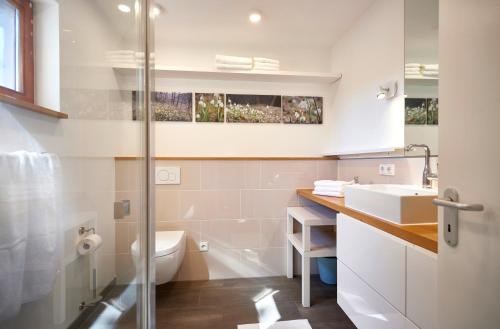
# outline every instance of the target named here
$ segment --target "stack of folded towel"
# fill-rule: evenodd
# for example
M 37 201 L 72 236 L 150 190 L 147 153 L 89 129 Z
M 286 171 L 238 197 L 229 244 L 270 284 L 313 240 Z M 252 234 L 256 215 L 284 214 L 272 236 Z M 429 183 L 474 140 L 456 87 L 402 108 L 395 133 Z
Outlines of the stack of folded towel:
M 106 51 L 105 56 L 106 61 L 110 63 L 114 66 L 133 64 L 144 63 L 144 52 L 136 52 L 133 50 L 114 50 L 112 51 Z M 151 59 L 154 57 L 152 53 L 150 57 Z
M 405 65 L 405 78 L 417 78 L 434 77 L 438 77 L 439 75 L 439 65 L 437 64 L 428 64 L 412 63 L 408 63 L 406 64 Z
M 422 76 L 422 64 L 418 63 L 409 63 L 405 64 L 405 77 L 408 78 L 421 78 Z
M 324 180 L 314 181 L 314 189 L 313 194 L 318 195 L 329 196 L 340 197 L 344 197 L 344 188 L 346 185 L 350 185 L 354 184 L 354 181 L 340 181 Z
M 272 59 L 260 57 L 253 57 L 253 68 L 254 70 L 263 71 L 279 71 L 280 67 L 280 63 L 279 60 Z
M 279 71 L 280 67 L 280 63 L 279 60 L 271 59 L 270 58 L 256 57 L 251 58 L 249 57 L 229 56 L 225 55 L 216 55 L 215 60 L 215 65 L 217 69 L 222 70 L 245 70 L 266 71 Z
M 215 60 L 215 65 L 217 69 L 226 70 L 251 70 L 253 66 L 253 62 L 252 58 L 248 57 L 229 56 L 223 55 L 216 55 Z
M 437 64 L 424 64 L 423 67 L 422 74 L 425 76 L 435 77 L 439 76 L 439 65 Z

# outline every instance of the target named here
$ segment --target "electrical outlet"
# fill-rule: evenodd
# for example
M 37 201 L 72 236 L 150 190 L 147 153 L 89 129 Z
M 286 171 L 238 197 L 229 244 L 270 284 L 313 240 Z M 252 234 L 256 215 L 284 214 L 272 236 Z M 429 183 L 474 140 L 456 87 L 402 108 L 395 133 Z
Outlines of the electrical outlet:
M 209 244 L 208 241 L 200 241 L 199 246 L 200 251 L 203 252 L 208 252 L 209 248 Z
M 380 164 L 379 167 L 379 174 L 383 176 L 395 176 L 395 164 Z

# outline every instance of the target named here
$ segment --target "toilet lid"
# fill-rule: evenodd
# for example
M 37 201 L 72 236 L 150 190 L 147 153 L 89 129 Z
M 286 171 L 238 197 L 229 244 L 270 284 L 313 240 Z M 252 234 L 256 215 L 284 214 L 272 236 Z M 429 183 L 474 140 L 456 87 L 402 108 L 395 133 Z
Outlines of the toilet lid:
M 175 252 L 180 249 L 184 237 L 185 231 L 156 231 L 156 244 L 155 257 L 159 257 L 171 254 Z M 131 247 L 132 254 L 138 254 L 138 244 L 135 240 Z

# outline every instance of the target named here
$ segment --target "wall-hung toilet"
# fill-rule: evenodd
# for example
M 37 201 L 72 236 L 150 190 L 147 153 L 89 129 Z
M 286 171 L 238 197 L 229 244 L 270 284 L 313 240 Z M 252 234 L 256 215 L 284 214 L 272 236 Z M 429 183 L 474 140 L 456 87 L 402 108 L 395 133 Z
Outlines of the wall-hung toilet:
M 156 270 L 156 284 L 159 285 L 171 281 L 171 280 L 177 272 L 184 258 L 186 246 L 186 235 L 184 231 L 156 231 L 156 247 L 154 259 Z M 134 241 L 131 246 L 131 253 L 136 267 L 139 266 L 139 247 L 137 241 Z

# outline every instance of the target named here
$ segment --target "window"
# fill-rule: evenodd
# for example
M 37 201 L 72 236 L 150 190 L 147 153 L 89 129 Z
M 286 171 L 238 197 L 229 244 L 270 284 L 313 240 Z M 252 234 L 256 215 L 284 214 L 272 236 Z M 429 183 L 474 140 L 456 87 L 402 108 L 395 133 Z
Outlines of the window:
M 33 103 L 34 99 L 34 77 L 33 44 L 32 9 L 32 5 L 30 1 L 26 0 L 0 0 L 0 94 L 8 96 L 17 99 Z

